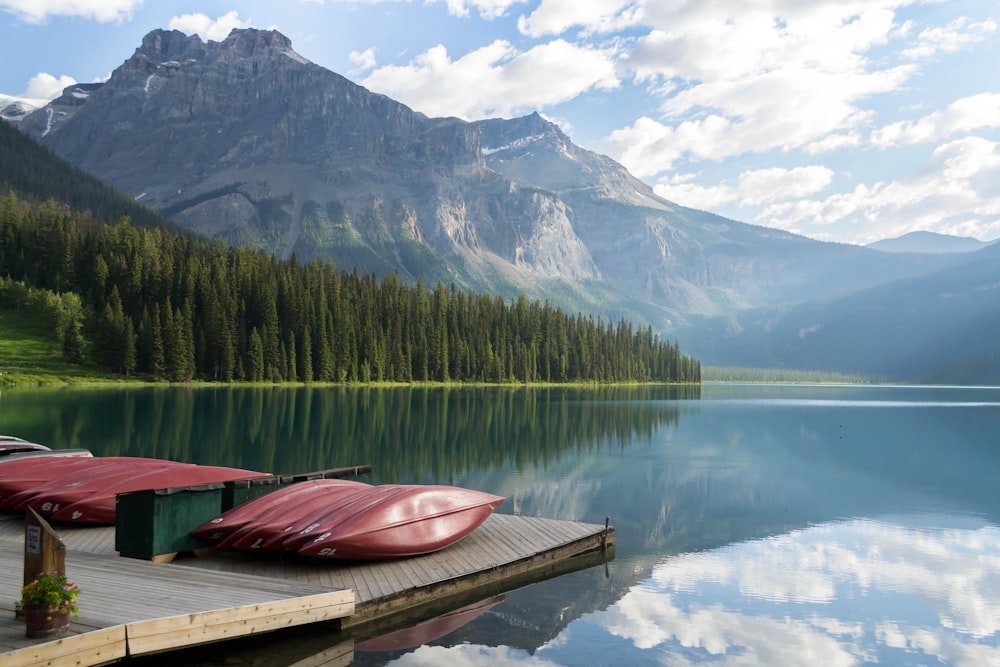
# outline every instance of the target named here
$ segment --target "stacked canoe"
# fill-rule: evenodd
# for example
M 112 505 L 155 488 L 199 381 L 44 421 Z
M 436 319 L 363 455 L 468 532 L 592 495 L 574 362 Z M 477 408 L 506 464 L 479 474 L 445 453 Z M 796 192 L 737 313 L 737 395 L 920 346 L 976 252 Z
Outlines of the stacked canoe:
M 217 542 L 218 548 L 251 551 L 296 552 L 301 555 L 350 560 L 379 560 L 420 555 L 444 549 L 472 533 L 506 498 L 474 490 L 448 486 L 424 485 L 371 485 L 350 480 L 319 479 L 295 483 L 235 507 L 192 531 L 192 536 Z
M 0 463 L 0 511 L 23 511 L 29 508 L 56 521 L 114 524 L 117 494 L 152 489 L 192 486 L 268 476 L 264 473 L 234 468 L 189 464 L 160 459 L 135 457 L 92 457 L 84 450 L 77 456 L 31 455 Z

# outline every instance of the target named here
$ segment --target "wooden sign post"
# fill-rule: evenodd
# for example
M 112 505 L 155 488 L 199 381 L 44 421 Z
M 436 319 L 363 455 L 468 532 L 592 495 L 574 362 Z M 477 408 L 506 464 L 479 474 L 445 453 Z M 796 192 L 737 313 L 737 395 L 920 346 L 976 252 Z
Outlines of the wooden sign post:
M 62 540 L 52 528 L 37 512 L 29 508 L 25 514 L 25 540 L 23 581 L 25 585 L 37 578 L 39 574 L 47 574 L 57 576 L 65 576 L 65 561 L 66 547 Z

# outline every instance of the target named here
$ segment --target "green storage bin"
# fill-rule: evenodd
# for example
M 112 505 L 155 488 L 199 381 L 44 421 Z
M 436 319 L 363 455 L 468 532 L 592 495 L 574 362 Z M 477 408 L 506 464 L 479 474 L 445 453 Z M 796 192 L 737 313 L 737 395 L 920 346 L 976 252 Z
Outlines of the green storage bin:
M 175 553 L 213 547 L 213 542 L 193 538 L 189 532 L 222 513 L 223 483 L 194 486 L 140 491 L 118 495 L 116 501 L 116 526 L 115 547 L 122 556 L 147 560 L 169 560 Z

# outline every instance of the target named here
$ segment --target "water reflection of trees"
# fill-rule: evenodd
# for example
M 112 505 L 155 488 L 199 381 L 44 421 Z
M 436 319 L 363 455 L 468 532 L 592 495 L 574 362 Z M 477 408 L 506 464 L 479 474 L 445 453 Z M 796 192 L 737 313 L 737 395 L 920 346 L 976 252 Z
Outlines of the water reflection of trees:
M 148 456 L 285 473 L 370 463 L 382 481 L 406 480 L 435 481 L 472 471 L 486 471 L 502 467 L 544 467 L 570 451 L 578 453 L 609 446 L 621 447 L 679 419 L 677 406 L 663 401 L 699 397 L 700 386 L 564 387 L 407 387 L 385 388 L 335 386 L 284 388 L 168 388 L 8 393 L 0 403 L 0 417 L 7 430 L 55 447 L 85 447 L 100 455 Z

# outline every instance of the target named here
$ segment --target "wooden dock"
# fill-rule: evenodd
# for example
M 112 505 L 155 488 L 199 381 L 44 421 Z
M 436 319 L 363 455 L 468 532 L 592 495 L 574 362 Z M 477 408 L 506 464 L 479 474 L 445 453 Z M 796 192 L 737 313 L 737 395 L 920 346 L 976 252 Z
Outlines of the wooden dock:
M 613 554 L 614 529 L 592 524 L 494 514 L 469 536 L 446 550 L 420 557 L 364 564 L 343 564 L 338 561 L 223 551 L 209 556 L 180 558 L 167 564 L 120 557 L 115 550 L 114 527 L 55 526 L 67 548 L 66 575 L 81 587 L 80 614 L 68 636 L 52 641 L 25 639 L 23 623 L 14 620 L 13 608 L 22 579 L 24 524 L 18 515 L 0 515 L 0 571 L 8 574 L 0 576 L 0 663 L 5 667 L 26 666 L 95 665 L 124 658 L 324 621 L 335 621 L 342 626 L 387 626 L 393 619 L 445 612 L 475 598 L 510 590 L 526 583 L 597 564 Z M 335 649 L 330 664 L 349 663 L 352 643 Z

